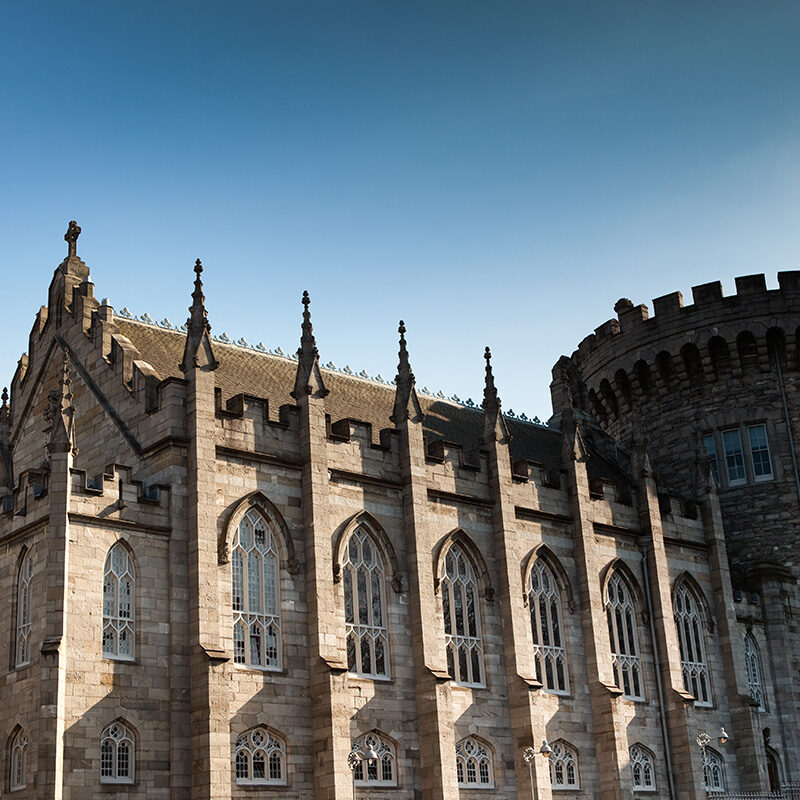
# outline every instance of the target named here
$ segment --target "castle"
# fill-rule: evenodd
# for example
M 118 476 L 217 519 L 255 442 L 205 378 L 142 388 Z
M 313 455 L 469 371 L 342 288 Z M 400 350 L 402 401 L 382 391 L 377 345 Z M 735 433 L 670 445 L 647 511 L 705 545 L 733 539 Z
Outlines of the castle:
M 88 268 L 77 255 L 78 225 L 69 223 L 67 256 L 56 269 L 0 414 L 0 724 L 2 797 L 73 800 L 78 798 L 364 800 L 535 800 L 735 797 L 737 792 L 766 792 L 800 780 L 800 648 L 797 465 L 800 335 L 800 273 L 780 273 L 780 290 L 766 290 L 763 277 L 739 278 L 736 297 L 723 297 L 718 284 L 696 287 L 693 307 L 673 295 L 655 301 L 655 316 L 625 300 L 617 304 L 619 318 L 602 326 L 553 369 L 553 417 L 548 425 L 502 413 L 487 347 L 482 407 L 418 391 L 411 366 L 413 338 L 400 323 L 398 372 L 393 383 L 322 366 L 311 322 L 310 297 L 303 295 L 299 350 L 294 357 L 211 336 L 198 260 L 189 317 L 182 328 L 121 312 L 96 299 Z

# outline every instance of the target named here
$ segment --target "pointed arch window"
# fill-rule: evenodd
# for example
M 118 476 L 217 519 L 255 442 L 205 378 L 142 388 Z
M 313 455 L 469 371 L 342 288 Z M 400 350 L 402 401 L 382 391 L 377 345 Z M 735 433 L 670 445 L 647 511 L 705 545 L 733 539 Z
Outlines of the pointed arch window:
M 629 749 L 630 762 L 632 774 L 633 787 L 634 791 L 656 791 L 656 786 L 654 760 L 652 752 L 640 744 L 634 744 Z
M 636 627 L 636 610 L 631 589 L 619 571 L 614 571 L 610 577 L 606 589 L 606 608 L 612 656 L 612 661 L 615 683 L 622 691 L 624 698 L 634 700 L 644 700 L 644 695 L 641 664 Z
M 261 514 L 252 508 L 243 517 L 234 535 L 232 546 L 232 594 L 234 653 L 234 662 L 253 668 L 267 670 L 279 670 L 281 666 L 281 638 L 279 553 L 275 537 Z
M 129 784 L 134 782 L 135 750 L 135 741 L 133 733 L 121 722 L 114 722 L 103 731 L 101 739 L 101 783 L 108 783 Z
M 483 649 L 481 636 L 478 585 L 472 564 L 459 545 L 453 545 L 446 554 L 444 562 L 444 574 L 441 585 L 448 671 L 456 683 L 467 686 L 484 687 Z
M 15 647 L 15 667 L 23 667 L 30 663 L 31 608 L 32 604 L 32 591 L 33 561 L 29 551 L 23 558 L 19 568 L 17 586 L 16 630 Z
M 549 758 L 551 785 L 554 790 L 574 789 L 576 790 L 580 788 L 577 751 L 560 739 L 552 745 L 552 751 Z
M 543 558 L 537 558 L 530 572 L 528 594 L 537 678 L 542 684 L 545 691 L 557 694 L 569 694 L 566 652 L 564 645 L 562 619 L 562 600 L 559 586 L 553 573 Z
M 9 789 L 13 791 L 26 788 L 27 782 L 27 735 L 24 730 L 18 729 L 11 742 L 10 775 Z
M 395 749 L 392 743 L 378 732 L 373 731 L 353 741 L 352 750 L 361 756 L 371 749 L 378 754 L 378 758 L 371 761 L 361 759 L 356 765 L 354 771 L 355 786 L 368 786 L 373 788 L 397 786 L 397 766 Z
M 493 761 L 489 747 L 475 737 L 468 737 L 458 742 L 456 746 L 456 755 L 457 777 L 459 788 L 481 788 L 486 789 L 494 787 Z
M 378 547 L 366 528 L 360 526 L 352 533 L 347 543 L 342 566 L 343 578 L 348 668 L 351 673 L 364 677 L 384 679 L 389 677 L 389 652 L 386 611 L 385 567 Z
M 758 711 L 767 711 L 767 700 L 763 677 L 759 647 L 752 633 L 748 632 L 744 638 L 744 650 L 747 679 L 749 689 L 751 697 L 758 705 Z
M 696 596 L 684 580 L 676 588 L 674 596 L 674 611 L 680 647 L 684 684 L 686 691 L 693 695 L 697 706 L 708 706 L 712 704 L 703 630 L 703 621 Z
M 237 785 L 262 785 L 283 786 L 287 784 L 286 746 L 283 738 L 263 727 L 258 727 L 239 736 L 236 743 L 234 758 L 235 762 L 235 777 Z
M 704 784 L 706 791 L 716 793 L 724 792 L 726 785 L 724 765 L 721 755 L 711 748 L 705 747 L 703 750 L 703 766 Z
M 110 548 L 105 561 L 103 591 L 103 622 L 102 651 L 105 658 L 120 660 L 133 660 L 135 653 L 135 618 L 134 607 L 135 585 L 135 570 L 132 557 L 124 544 L 118 542 Z

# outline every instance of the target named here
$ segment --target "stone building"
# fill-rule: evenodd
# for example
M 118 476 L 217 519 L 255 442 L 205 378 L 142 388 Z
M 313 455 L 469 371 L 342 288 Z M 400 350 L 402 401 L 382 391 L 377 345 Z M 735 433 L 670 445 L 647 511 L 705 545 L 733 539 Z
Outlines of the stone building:
M 772 365 L 759 328 L 754 333 L 757 375 L 743 375 L 745 357 L 729 352 L 726 392 L 739 394 L 726 411 L 707 412 L 710 389 L 663 389 L 647 399 L 611 402 L 602 363 L 616 372 L 643 344 L 560 362 L 554 373 L 554 417 L 548 426 L 502 413 L 487 348 L 482 408 L 416 390 L 402 322 L 397 376 L 393 383 L 321 366 L 305 294 L 298 352 L 292 357 L 210 335 L 198 261 L 189 319 L 183 329 L 116 311 L 95 298 L 88 268 L 77 255 L 78 226 L 69 225 L 67 258 L 57 267 L 0 413 L 0 726 L 2 797 L 70 800 L 107 797 L 187 800 L 268 797 L 310 800 L 395 799 L 698 798 L 742 790 L 757 791 L 800 778 L 796 539 L 789 430 L 774 407 L 755 413 L 776 391 L 767 385 L 780 364 L 787 409 L 793 409 L 796 351 L 788 341 Z M 727 430 L 738 425 L 744 443 L 748 492 L 728 485 L 702 445 L 710 432 L 721 454 Z M 787 331 L 798 326 L 797 275 L 788 275 L 784 292 Z M 751 554 L 752 532 L 764 530 L 762 545 L 778 546 L 781 569 Z M 687 334 L 674 323 L 663 335 L 667 349 Z M 737 571 L 731 581 L 726 535 Z M 761 527 L 741 530 L 758 513 Z

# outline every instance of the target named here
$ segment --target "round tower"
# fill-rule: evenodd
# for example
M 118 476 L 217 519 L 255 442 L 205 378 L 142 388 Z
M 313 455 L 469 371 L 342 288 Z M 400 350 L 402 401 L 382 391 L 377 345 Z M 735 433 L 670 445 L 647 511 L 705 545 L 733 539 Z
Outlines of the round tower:
M 694 497 L 698 448 L 708 451 L 717 482 L 732 567 L 741 574 L 760 562 L 778 562 L 800 575 L 800 479 L 796 446 L 800 443 L 800 271 L 778 273 L 779 289 L 768 290 L 763 274 L 736 278 L 736 295 L 723 296 L 720 281 L 692 288 L 693 304 L 684 306 L 680 291 L 653 300 L 653 318 L 646 307 L 621 298 L 614 307 L 617 317 L 604 323 L 582 341 L 571 357 L 562 357 L 553 370 L 552 399 L 556 417 L 570 401 L 575 408 L 593 416 L 602 428 L 624 446 L 629 445 L 634 423 L 644 428 L 660 487 Z

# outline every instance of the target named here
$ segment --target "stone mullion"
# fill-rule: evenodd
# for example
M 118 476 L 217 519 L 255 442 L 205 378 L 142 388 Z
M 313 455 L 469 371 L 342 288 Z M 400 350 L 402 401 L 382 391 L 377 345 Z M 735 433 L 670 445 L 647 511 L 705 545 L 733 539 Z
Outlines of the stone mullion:
M 344 619 L 333 581 L 332 523 L 327 502 L 329 491 L 328 465 L 326 452 L 327 436 L 324 398 L 303 393 L 299 398 L 301 451 L 303 455 L 302 499 L 306 549 L 307 597 L 309 633 L 310 688 L 312 700 L 312 726 L 314 777 L 314 797 L 318 800 L 349 800 L 353 797 L 352 777 L 346 760 L 351 748 L 350 721 L 353 710 L 347 706 Z
M 63 796 L 63 771 L 67 656 L 66 599 L 68 591 L 70 474 L 73 458 L 71 452 L 56 451 L 51 454 L 48 488 L 49 511 L 45 575 L 38 577 L 38 583 L 44 587 L 45 611 L 44 635 L 39 658 L 39 716 L 37 754 L 36 796 L 41 800 L 60 800 Z M 35 664 L 35 654 L 30 652 L 30 661 Z
M 426 523 L 428 508 L 425 451 L 421 422 L 406 419 L 399 423 L 405 534 L 409 554 L 411 631 L 413 644 L 421 776 L 422 800 L 449 800 L 458 795 L 455 755 L 455 740 L 450 683 L 446 665 L 443 629 L 434 593 L 433 548 L 435 537 Z

